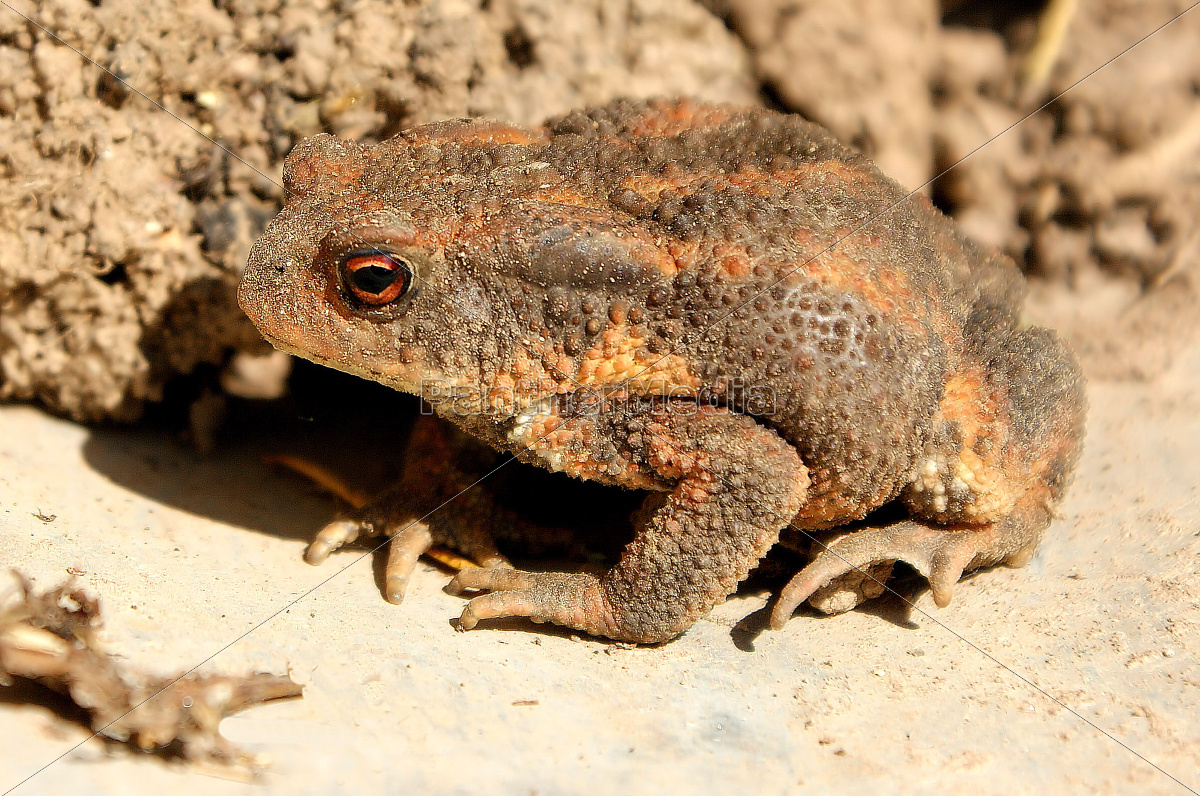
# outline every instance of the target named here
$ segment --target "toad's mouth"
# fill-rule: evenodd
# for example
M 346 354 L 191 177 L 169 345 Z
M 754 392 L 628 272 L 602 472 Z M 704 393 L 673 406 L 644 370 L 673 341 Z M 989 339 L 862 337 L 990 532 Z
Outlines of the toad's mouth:
M 276 349 L 293 356 L 299 356 L 321 364 L 326 364 L 322 362 L 318 362 L 317 358 L 308 355 L 284 340 L 260 328 L 258 330 L 261 336 L 271 345 Z
M 259 329 L 261 336 L 276 349 L 293 356 L 310 361 L 316 364 L 363 378 L 381 383 L 403 392 L 413 392 L 409 389 L 398 385 L 393 374 L 388 374 L 376 369 L 367 367 L 340 359 L 326 357 L 280 338 L 269 332 Z

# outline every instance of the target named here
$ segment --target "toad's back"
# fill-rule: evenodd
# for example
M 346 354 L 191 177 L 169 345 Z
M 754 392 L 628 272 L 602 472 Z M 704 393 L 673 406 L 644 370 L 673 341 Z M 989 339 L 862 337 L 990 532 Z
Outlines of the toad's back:
M 989 307 L 1012 315 L 1023 299 L 1023 280 L 1009 260 L 987 257 L 961 237 L 946 218 L 921 197 L 908 200 L 906 192 L 822 128 L 798 118 L 753 110 L 654 102 L 621 103 L 568 115 L 547 125 L 548 141 L 533 157 L 549 163 L 571 188 L 554 200 L 588 206 L 638 230 L 668 256 L 676 271 L 670 281 L 644 292 L 650 353 L 680 352 L 705 389 L 729 389 L 729 403 L 762 419 L 796 446 L 814 477 L 805 511 L 812 526 L 858 518 L 898 494 L 923 449 L 948 378 L 960 365 L 965 325 L 973 310 Z M 644 296 L 628 290 L 619 298 L 637 304 Z

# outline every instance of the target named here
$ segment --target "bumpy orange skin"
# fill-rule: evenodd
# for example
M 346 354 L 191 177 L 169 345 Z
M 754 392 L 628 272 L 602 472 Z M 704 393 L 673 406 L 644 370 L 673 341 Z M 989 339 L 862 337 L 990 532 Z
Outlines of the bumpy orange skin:
M 576 477 L 668 493 L 644 512 L 639 537 L 620 566 L 596 584 L 540 586 L 528 577 L 466 584 L 521 595 L 475 603 L 474 619 L 516 613 L 622 638 L 654 641 L 679 632 L 731 589 L 788 524 L 803 531 L 837 528 L 899 497 L 917 520 L 948 534 L 980 533 L 967 567 L 1026 556 L 1048 522 L 1078 456 L 1084 415 L 1083 382 L 1070 352 L 1047 330 L 1017 328 L 1025 283 L 1010 260 L 975 249 L 925 198 L 913 198 L 821 128 L 792 115 L 679 100 L 617 103 L 567 114 L 534 131 L 488 121 L 455 121 L 415 128 L 374 147 L 318 136 L 299 145 L 284 166 L 290 201 L 254 248 L 240 291 L 241 303 L 268 339 L 287 351 L 427 397 L 444 417 L 498 450 Z M 383 310 L 355 306 L 339 281 L 340 257 L 363 247 L 394 252 L 413 267 L 415 289 Z M 675 584 L 654 589 L 663 616 L 629 596 L 648 582 Z M 675 533 L 676 543 L 647 545 L 646 538 Z M 698 548 L 715 549 L 717 558 L 696 559 Z

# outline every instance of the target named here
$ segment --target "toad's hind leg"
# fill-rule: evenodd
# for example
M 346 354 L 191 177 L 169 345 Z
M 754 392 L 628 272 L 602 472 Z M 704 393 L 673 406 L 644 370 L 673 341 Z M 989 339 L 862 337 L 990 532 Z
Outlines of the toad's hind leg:
M 777 539 L 780 528 L 797 512 L 808 486 L 807 472 L 796 451 L 771 430 L 746 417 L 714 407 L 689 404 L 682 408 L 574 419 L 555 432 L 571 431 L 571 441 L 553 455 L 572 472 L 611 473 L 610 482 L 644 486 L 651 481 L 670 491 L 651 494 L 635 520 L 636 534 L 617 565 L 603 575 L 519 572 L 512 570 L 464 570 L 455 577 L 450 590 L 492 590 L 471 600 L 462 614 L 462 628 L 471 629 L 479 620 L 507 616 L 524 616 L 619 640 L 647 643 L 667 640 L 681 633 L 734 589 Z M 616 445 L 604 455 L 621 457 L 598 462 L 591 455 L 597 438 L 613 439 Z
M 933 434 L 902 496 L 914 519 L 885 527 L 862 529 L 833 541 L 784 588 L 772 614 L 772 627 L 781 627 L 798 605 L 806 600 L 823 612 L 847 611 L 863 599 L 879 593 L 894 561 L 908 562 L 929 580 L 937 606 L 949 604 L 953 586 L 965 571 L 998 563 L 1021 565 L 1031 557 L 1069 481 L 1081 445 L 1085 407 L 1082 376 L 1072 356 L 1053 332 L 1043 329 L 1012 330 L 1008 313 L 981 311 L 968 327 L 967 365 L 948 384 L 933 426 Z

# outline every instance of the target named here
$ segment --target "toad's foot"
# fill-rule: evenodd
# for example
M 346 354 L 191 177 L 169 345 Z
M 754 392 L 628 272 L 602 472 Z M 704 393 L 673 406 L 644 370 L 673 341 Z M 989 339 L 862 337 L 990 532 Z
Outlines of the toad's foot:
M 430 417 L 422 417 L 412 429 L 401 480 L 380 496 L 324 527 L 305 552 L 305 560 L 312 565 L 323 563 L 332 552 L 363 537 L 384 537 L 390 547 L 385 572 L 385 598 L 391 603 L 401 603 L 418 559 L 436 545 L 453 550 L 470 560 L 438 554 L 437 559 L 453 566 L 512 566 L 496 548 L 491 530 L 497 521 L 523 530 L 526 524 L 495 503 L 495 494 L 487 488 L 471 488 L 490 464 L 493 454 L 444 423 Z
M 902 561 L 911 565 L 928 579 L 937 607 L 945 607 L 950 602 L 954 585 L 965 571 L 1006 559 L 1015 566 L 1024 563 L 1021 553 L 1013 554 L 1000 540 L 995 526 L 964 529 L 937 528 L 908 521 L 888 526 L 863 529 L 844 536 L 830 543 L 784 587 L 771 614 L 771 628 L 781 629 L 798 606 L 808 599 L 815 608 L 826 613 L 838 613 L 880 594 L 895 562 Z
M 436 538 L 428 523 L 413 520 L 406 526 L 395 528 L 385 526 L 383 532 L 390 537 L 385 543 L 388 547 L 388 556 L 385 568 L 385 599 L 397 605 L 402 602 L 410 579 L 420 556 L 430 553 L 435 544 L 444 544 L 449 541 L 440 533 Z M 314 566 L 323 563 L 332 552 L 358 539 L 360 535 L 370 537 L 380 535 L 379 525 L 356 519 L 339 519 L 325 526 L 305 551 L 305 560 Z M 510 562 L 492 547 L 490 537 L 481 537 L 475 550 L 461 550 L 471 556 L 470 560 L 461 558 L 441 548 L 442 553 L 434 557 L 438 560 L 460 569 L 464 567 L 510 567 Z M 462 548 L 462 540 L 459 534 L 457 547 Z
M 593 635 L 612 636 L 619 632 L 597 577 L 587 574 L 525 572 L 506 568 L 464 570 L 458 573 L 447 587 L 447 591 L 456 595 L 468 590 L 487 590 L 491 593 L 478 596 L 468 602 L 460 618 L 460 627 L 465 630 L 474 629 L 480 620 L 513 616 L 527 617 L 538 623 L 549 622 L 582 630 Z

